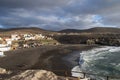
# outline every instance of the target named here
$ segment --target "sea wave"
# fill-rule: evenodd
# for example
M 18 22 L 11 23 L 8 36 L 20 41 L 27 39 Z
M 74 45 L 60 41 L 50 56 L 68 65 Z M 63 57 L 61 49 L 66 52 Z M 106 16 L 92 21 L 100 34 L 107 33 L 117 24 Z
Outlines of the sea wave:
M 89 73 L 94 73 L 100 75 L 114 75 L 112 74 L 116 75 L 120 75 L 120 59 L 119 61 L 120 53 L 119 55 L 120 51 L 120 47 L 112 47 L 106 46 L 99 48 L 95 48 L 91 50 L 86 51 L 82 51 L 80 54 L 79 64 L 79 68 L 78 65 L 76 69 L 76 66 L 71 70 L 78 71 L 78 70 Z M 79 77 L 78 73 L 76 76 L 75 73 L 72 73 L 73 76 L 75 76 Z M 104 80 L 102 77 L 100 80 Z

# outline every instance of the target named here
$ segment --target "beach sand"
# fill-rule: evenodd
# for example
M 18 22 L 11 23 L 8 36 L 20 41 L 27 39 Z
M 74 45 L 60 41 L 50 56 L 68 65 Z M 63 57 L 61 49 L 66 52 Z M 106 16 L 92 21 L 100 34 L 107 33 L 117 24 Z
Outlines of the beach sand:
M 4 57 L 0 57 L 0 67 L 3 68 L 10 70 L 15 71 L 17 72 L 18 70 L 23 71 L 21 70 L 35 69 L 39 69 L 48 70 L 53 72 L 56 73 L 56 74 L 61 76 L 70 75 L 71 71 L 72 68 L 76 65 L 77 65 L 78 60 L 77 60 L 79 57 L 79 52 L 82 51 L 83 51 L 94 48 L 95 47 L 97 47 L 97 45 L 91 45 L 93 46 L 80 44 L 72 45 L 68 45 L 68 44 L 66 45 L 61 45 L 53 46 L 55 45 L 43 46 L 35 48 L 23 49 L 11 51 L 5 53 L 6 56 Z M 65 72 L 66 70 L 67 72 L 67 73 Z

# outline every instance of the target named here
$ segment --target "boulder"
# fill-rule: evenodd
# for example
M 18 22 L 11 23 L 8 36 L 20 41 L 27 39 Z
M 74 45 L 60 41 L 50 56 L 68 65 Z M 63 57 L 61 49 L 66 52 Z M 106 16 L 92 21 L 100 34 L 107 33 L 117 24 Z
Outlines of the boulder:
M 27 70 L 23 72 L 17 75 L 16 75 L 9 79 L 7 80 L 58 80 L 58 77 L 52 72 L 44 70 Z
M 7 73 L 6 69 L 0 68 L 0 74 L 6 74 Z

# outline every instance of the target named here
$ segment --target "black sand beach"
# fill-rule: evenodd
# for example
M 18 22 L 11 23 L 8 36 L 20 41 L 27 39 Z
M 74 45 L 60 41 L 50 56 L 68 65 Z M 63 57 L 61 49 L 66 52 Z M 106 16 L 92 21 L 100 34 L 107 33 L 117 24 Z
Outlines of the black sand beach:
M 58 75 L 65 75 L 64 72 L 67 71 L 69 76 L 70 74 L 70 72 L 72 68 L 76 63 L 77 65 L 77 60 L 79 56 L 78 56 L 80 51 L 89 50 L 87 49 L 92 49 L 93 47 L 97 47 L 97 45 L 90 46 L 88 45 L 76 44 L 78 45 L 61 45 L 55 46 L 51 45 L 47 46 L 43 46 L 36 48 L 23 49 L 19 50 L 11 51 L 4 53 L 7 55 L 4 57 L 0 57 L 0 67 L 3 68 L 10 70 L 16 71 L 20 70 L 37 69 L 42 69 L 51 71 L 57 74 Z

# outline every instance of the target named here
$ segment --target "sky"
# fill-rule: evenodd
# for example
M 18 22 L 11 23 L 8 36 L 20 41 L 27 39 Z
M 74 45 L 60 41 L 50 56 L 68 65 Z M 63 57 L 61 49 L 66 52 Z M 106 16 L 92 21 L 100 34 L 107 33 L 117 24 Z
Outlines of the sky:
M 120 0 L 0 0 L 0 28 L 8 28 L 33 27 L 38 27 L 44 29 L 51 30 L 55 30 L 72 29 L 86 29 L 96 27 L 116 27 L 120 28 Z

